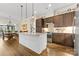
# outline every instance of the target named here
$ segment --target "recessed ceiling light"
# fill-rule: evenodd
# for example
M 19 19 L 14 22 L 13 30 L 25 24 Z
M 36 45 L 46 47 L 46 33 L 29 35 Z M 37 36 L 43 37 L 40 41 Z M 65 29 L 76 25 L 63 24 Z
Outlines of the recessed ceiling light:
M 49 4 L 48 7 L 51 7 L 53 5 Z

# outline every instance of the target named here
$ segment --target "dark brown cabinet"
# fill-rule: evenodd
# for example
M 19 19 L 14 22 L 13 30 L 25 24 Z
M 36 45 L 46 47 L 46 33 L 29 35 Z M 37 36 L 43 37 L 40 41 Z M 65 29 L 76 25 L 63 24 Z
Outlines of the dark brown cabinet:
M 75 12 L 68 12 L 70 13 L 60 14 L 62 15 L 53 16 L 53 20 L 52 20 L 54 24 L 55 27 L 65 27 L 74 26 L 75 21 L 74 23 L 75 19 L 74 21 Z M 54 33 L 52 37 L 52 42 L 59 44 L 66 45 L 64 46 L 74 47 L 74 41 L 73 43 L 74 38 L 73 35 L 74 37 L 73 33 Z
M 54 33 L 52 37 L 52 42 L 55 43 L 60 44 L 65 46 L 74 47 L 74 40 L 73 42 L 74 38 L 72 37 L 73 35 L 72 34 L 62 33 Z
M 64 44 L 64 34 L 60 33 L 54 33 L 52 37 L 52 41 L 53 43 Z
M 47 27 L 47 23 L 49 23 L 53 22 L 54 23 L 54 27 L 63 27 L 74 26 L 74 22 L 75 24 L 74 20 L 75 12 L 71 12 L 63 14 L 50 17 L 42 19 L 42 18 L 36 20 L 36 32 L 42 32 L 42 28 L 44 27 L 45 29 Z M 74 41 L 73 35 L 74 37 L 73 33 L 69 34 L 71 33 L 53 33 L 52 38 L 52 42 L 60 44 L 71 47 L 75 46 L 74 45 L 73 39 Z
M 51 17 L 47 18 L 44 19 L 42 18 L 37 19 L 36 22 L 36 32 L 40 32 L 41 33 L 42 32 L 42 28 L 47 28 L 47 26 L 48 28 L 47 23 L 51 23 L 53 18 Z
M 38 19 L 36 21 L 36 32 L 42 33 L 40 32 L 42 32 L 42 28 L 44 28 L 44 19 L 42 18 Z
M 53 17 L 47 17 L 49 18 L 45 18 L 44 21 L 44 27 L 47 28 L 47 26 L 48 28 L 47 23 L 51 23 L 53 19 Z
M 63 27 L 63 15 L 56 15 L 58 16 L 54 16 L 52 21 L 53 21 L 55 27 Z
M 73 35 L 75 34 L 64 34 L 64 44 L 65 46 L 74 47 L 74 39 Z
M 65 27 L 74 25 L 74 12 L 69 12 L 71 13 L 66 13 L 62 16 L 64 16 L 63 22 L 65 23 L 63 24 L 64 26 Z
M 53 20 L 51 21 L 53 22 L 55 27 L 65 27 L 74 25 L 74 20 L 75 12 L 71 12 L 67 13 L 59 15 L 53 16 Z
M 50 22 L 54 23 L 54 27 L 62 27 L 73 26 L 74 24 L 74 20 L 75 12 L 73 12 L 75 11 L 63 14 L 50 17 L 46 18 L 42 19 L 44 18 L 37 19 L 36 21 L 36 25 L 37 29 L 36 27 L 37 32 L 40 31 L 41 31 L 41 28 L 46 27 L 47 27 L 47 23 L 52 23 Z M 39 26 L 40 29 L 38 30 L 37 30 Z

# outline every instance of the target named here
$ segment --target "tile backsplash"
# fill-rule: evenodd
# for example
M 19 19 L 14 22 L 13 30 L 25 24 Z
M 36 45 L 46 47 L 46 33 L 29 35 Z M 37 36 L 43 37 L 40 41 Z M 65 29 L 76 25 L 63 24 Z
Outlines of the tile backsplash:
M 75 28 L 77 27 L 73 26 L 69 26 L 71 27 L 53 27 L 53 31 L 51 28 L 49 31 L 49 28 L 45 28 L 45 30 L 43 27 L 43 32 L 47 32 L 60 33 L 71 33 L 69 34 L 75 33 Z M 50 32 L 50 30 L 51 30 L 51 31 Z
M 71 27 L 55 27 L 54 29 L 54 33 L 75 33 L 75 27 L 73 26 L 69 26 Z

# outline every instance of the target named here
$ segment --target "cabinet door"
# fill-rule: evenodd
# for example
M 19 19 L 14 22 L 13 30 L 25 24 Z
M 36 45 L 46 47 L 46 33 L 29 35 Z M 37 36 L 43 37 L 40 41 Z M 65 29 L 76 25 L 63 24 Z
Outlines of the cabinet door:
M 72 26 L 76 25 L 75 24 L 75 18 L 74 20 L 75 15 L 75 11 L 71 12 L 72 17 L 71 15 L 72 22 Z
M 58 15 L 53 17 L 53 22 L 55 27 L 62 27 L 63 25 L 63 13 L 62 15 Z
M 54 36 L 53 37 L 52 42 L 60 44 L 63 44 L 64 46 L 64 34 L 60 33 L 56 33 L 52 35 Z
M 42 23 L 41 19 L 37 19 L 36 22 L 36 32 L 40 32 L 41 34 L 42 30 Z
M 44 27 L 48 27 L 47 24 L 47 23 L 51 23 L 53 19 L 53 17 L 47 17 L 49 18 L 45 18 L 44 21 Z
M 64 25 L 65 27 L 74 25 L 74 12 L 72 12 L 64 14 Z
M 63 34 L 63 33 L 55 33 L 55 34 L 53 34 L 52 41 L 54 43 L 60 44 L 65 46 L 68 46 L 68 47 L 74 47 L 74 41 L 73 41 L 75 37 L 74 37 L 74 35 L 71 34 L 65 34 L 65 33 Z M 73 37 L 72 37 L 73 36 Z
M 74 47 L 74 40 L 73 42 L 74 38 L 71 36 L 75 36 L 71 34 L 65 34 L 64 37 L 64 44 L 65 46 Z

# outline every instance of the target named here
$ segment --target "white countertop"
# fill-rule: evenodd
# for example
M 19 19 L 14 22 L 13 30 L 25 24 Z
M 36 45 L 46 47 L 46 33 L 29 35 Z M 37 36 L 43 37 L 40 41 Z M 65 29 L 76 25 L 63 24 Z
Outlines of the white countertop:
M 20 34 L 29 35 L 38 36 L 43 34 L 47 34 L 45 33 L 31 33 L 23 32 L 18 33 Z

